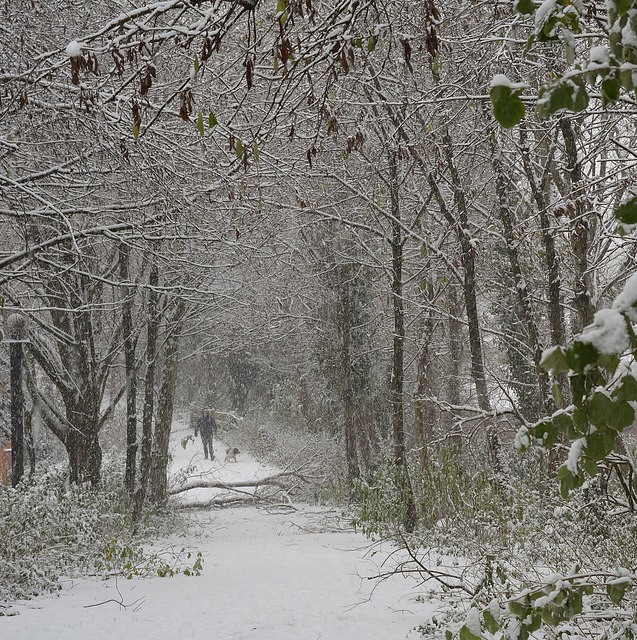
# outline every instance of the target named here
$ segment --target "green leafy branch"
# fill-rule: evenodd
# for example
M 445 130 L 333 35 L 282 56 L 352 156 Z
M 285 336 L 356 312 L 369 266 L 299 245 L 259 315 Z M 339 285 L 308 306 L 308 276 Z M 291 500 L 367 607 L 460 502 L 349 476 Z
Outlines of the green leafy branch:
M 606 44 L 590 48 L 588 58 L 575 62 L 574 34 L 582 33 L 581 20 L 582 5 L 574 0 L 558 0 L 538 5 L 532 0 L 516 0 L 513 5 L 519 14 L 534 17 L 534 29 L 528 39 L 524 55 L 532 48 L 534 42 L 563 41 L 566 61 L 573 68 L 566 73 L 558 76 L 540 88 L 537 105 L 538 116 L 545 118 L 563 110 L 579 113 L 587 108 L 590 100 L 589 87 L 599 90 L 603 106 L 617 102 L 624 92 L 634 92 L 637 86 L 637 0 L 622 0 L 607 3 L 608 17 L 605 34 L 600 34 L 600 38 L 605 38 Z M 495 118 L 503 127 L 508 128 L 520 123 L 525 113 L 525 108 L 519 96 L 492 90 L 490 96 Z
M 627 593 L 637 582 L 636 576 L 624 570 L 616 572 L 577 574 L 566 576 L 556 574 L 548 577 L 543 582 L 521 592 L 511 599 L 501 602 L 494 598 L 487 606 L 480 608 L 474 606 L 469 611 L 465 622 L 455 636 L 462 640 L 480 640 L 484 638 L 500 638 L 504 640 L 527 640 L 531 634 L 545 626 L 554 628 L 583 613 L 585 597 L 595 594 L 610 601 L 609 606 L 621 604 Z M 634 638 L 630 625 L 625 625 L 621 638 Z M 454 639 L 454 633 L 446 630 L 446 640 Z
M 568 371 L 573 400 L 573 404 L 565 409 L 560 409 L 549 418 L 540 421 L 530 428 L 522 427 L 517 434 L 516 443 L 519 449 L 524 450 L 533 444 L 549 449 L 553 447 L 561 434 L 572 443 L 568 459 L 558 472 L 562 495 L 567 498 L 569 491 L 583 484 L 587 476 L 594 476 L 597 472 L 597 463 L 603 460 L 613 449 L 616 436 L 635 421 L 635 413 L 631 403 L 637 400 L 637 380 L 628 367 L 619 368 L 620 360 L 619 355 L 601 353 L 594 345 L 587 342 L 587 334 L 597 330 L 604 331 L 603 327 L 596 323 L 569 347 L 557 347 L 545 353 L 543 364 L 555 376 Z M 624 319 L 633 349 L 637 348 L 637 341 L 631 325 L 625 314 L 619 313 Z M 559 388 L 554 387 L 554 396 L 559 403 L 560 397 Z
M 630 277 L 610 308 L 601 310 L 595 314 L 594 322 L 583 330 L 569 346 L 557 346 L 544 352 L 542 363 L 555 377 L 568 372 L 573 401 L 570 406 L 562 408 L 563 399 L 558 385 L 554 386 L 553 395 L 559 409 L 551 416 L 530 427 L 522 426 L 516 437 L 516 446 L 523 450 L 535 444 L 547 448 L 554 447 L 560 435 L 571 444 L 568 459 L 558 472 L 562 494 L 565 498 L 571 490 L 583 484 L 586 478 L 597 473 L 598 464 L 610 454 L 620 433 L 634 422 L 637 397 L 637 336 L 633 325 L 637 322 L 637 273 Z M 636 638 L 632 613 L 617 608 L 624 600 L 628 591 L 637 585 L 637 577 L 629 571 L 579 573 L 577 566 L 569 576 L 554 575 L 506 600 L 495 597 L 486 606 L 475 603 L 469 611 L 465 622 L 455 634 L 451 631 L 446 632 L 446 639 L 475 640 L 486 638 L 526 640 L 537 630 L 543 635 L 562 637 L 563 626 L 578 616 L 578 625 L 591 625 L 597 616 L 592 610 L 583 615 L 587 597 L 596 596 L 595 604 L 606 602 L 606 609 L 613 609 L 602 614 L 614 628 L 612 638 Z M 637 199 L 633 198 L 616 210 L 616 216 L 621 224 L 631 226 L 637 223 Z M 551 634 L 546 634 L 545 627 L 555 628 Z
M 120 575 L 130 580 L 134 577 L 173 577 L 181 573 L 186 576 L 200 576 L 203 569 L 203 557 L 201 552 L 194 553 L 183 548 L 179 551 L 172 549 L 163 553 L 145 553 L 127 544 L 121 544 L 114 540 L 109 542 L 104 546 L 102 568 L 110 575 Z
M 637 339 L 633 325 L 637 320 L 637 273 L 626 282 L 623 290 L 609 309 L 602 309 L 595 314 L 594 321 L 575 338 L 570 346 L 557 346 L 544 352 L 542 364 L 556 378 L 563 373 L 568 373 L 572 396 L 572 406 L 558 409 L 551 417 L 541 420 L 531 427 L 522 426 L 516 437 L 516 446 L 523 451 L 533 444 L 549 449 L 557 443 L 560 434 L 571 443 L 568 459 L 558 472 L 562 496 L 567 497 L 570 490 L 582 486 L 587 476 L 597 475 L 597 463 L 605 459 L 613 450 L 617 436 L 635 421 L 633 403 L 637 401 L 637 369 L 635 362 Z M 631 198 L 614 212 L 621 225 L 631 226 L 637 222 L 637 198 Z M 562 395 L 558 386 L 554 384 L 553 395 L 557 407 L 561 407 Z

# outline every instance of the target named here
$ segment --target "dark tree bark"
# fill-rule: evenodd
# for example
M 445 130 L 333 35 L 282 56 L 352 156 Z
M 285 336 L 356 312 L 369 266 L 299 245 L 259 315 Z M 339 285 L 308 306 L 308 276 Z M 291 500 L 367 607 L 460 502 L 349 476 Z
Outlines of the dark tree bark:
M 353 312 L 350 286 L 351 288 L 350 265 L 338 265 L 337 270 L 337 308 L 336 317 L 339 345 L 339 355 L 342 377 L 341 392 L 344 412 L 345 432 L 345 443 L 348 474 L 350 481 L 360 477 L 360 467 L 356 444 L 357 440 L 356 433 L 356 413 L 352 374 L 352 355 L 351 334 L 352 328 L 351 323 Z
M 518 250 L 518 242 L 514 234 L 514 221 L 507 194 L 507 184 L 502 163 L 501 151 L 494 140 L 492 140 L 492 159 L 495 175 L 496 192 L 498 200 L 498 210 L 506 245 L 506 249 L 519 303 L 522 313 L 530 347 L 532 351 L 534 367 L 538 385 L 540 405 L 540 415 L 530 417 L 536 419 L 543 415 L 550 409 L 549 398 L 549 378 L 547 370 L 540 364 L 542 357 L 543 347 L 540 341 L 539 333 L 534 317 L 526 280 L 523 273 Z
M 564 139 L 568 164 L 567 172 L 570 184 L 570 200 L 568 209 L 571 222 L 571 243 L 574 256 L 576 276 L 574 295 L 578 318 L 576 332 L 581 332 L 584 327 L 593 322 L 595 310 L 591 300 L 592 294 L 592 278 L 589 270 L 588 255 L 590 228 L 587 207 L 585 203 L 585 186 L 582 179 L 582 168 L 578 155 L 576 141 L 571 119 L 565 116 L 558 121 Z
M 70 471 L 70 480 L 73 484 L 88 481 L 95 485 L 99 482 L 102 457 L 102 453 L 98 437 L 98 433 L 93 429 L 84 427 L 84 430 L 78 429 L 70 429 L 64 443 L 69 457 Z
M 471 356 L 471 366 L 479 407 L 487 412 L 492 410 L 489 397 L 484 366 L 484 361 L 479 319 L 477 307 L 477 288 L 475 262 L 475 250 L 472 244 L 468 220 L 468 210 L 464 190 L 455 163 L 451 138 L 446 127 L 443 134 L 443 144 L 454 193 L 454 202 L 458 212 L 458 221 L 452 218 L 461 247 L 464 272 L 463 290 L 468 323 L 469 337 Z M 450 215 L 447 211 L 448 220 Z
M 149 277 L 149 287 L 147 312 L 147 330 L 146 369 L 142 423 L 142 433 L 139 469 L 139 476 L 134 493 L 132 505 L 132 517 L 135 522 L 139 521 L 146 496 L 149 478 L 152 451 L 155 374 L 157 355 L 157 342 L 160 320 L 158 312 L 158 297 L 157 288 L 159 280 L 159 271 L 157 263 L 153 262 Z
M 448 287 L 449 318 L 447 323 L 449 338 L 449 377 L 447 397 L 449 403 L 452 407 L 461 405 L 460 381 L 462 356 L 462 342 L 461 325 L 459 319 L 461 311 L 461 304 L 458 298 L 456 285 L 452 281 Z M 448 431 L 451 436 L 451 441 L 458 451 L 462 450 L 463 442 L 462 434 L 455 422 L 456 412 L 453 408 L 448 416 Z
M 60 395 L 62 410 L 52 398 L 47 398 L 33 376 L 26 377 L 31 396 L 41 412 L 43 422 L 65 446 L 69 460 L 70 480 L 75 483 L 89 481 L 94 485 L 100 482 L 102 455 L 99 439 L 99 432 L 119 398 L 119 393 L 105 410 L 101 407 L 110 367 L 117 352 L 115 345 L 119 338 L 119 331 L 115 331 L 111 337 L 111 343 L 98 352 L 95 336 L 101 334 L 102 320 L 96 305 L 102 298 L 103 284 L 87 275 L 68 272 L 64 278 L 55 275 L 48 280 L 44 293 L 50 305 L 51 326 L 49 330 L 51 341 L 46 342 L 34 331 L 28 350 Z
M 430 444 L 433 439 L 433 426 L 436 415 L 433 403 L 426 398 L 431 389 L 429 373 L 431 363 L 429 342 L 432 332 L 429 317 L 425 323 L 416 365 L 416 380 L 414 396 L 414 429 L 421 470 L 425 475 L 429 470 L 429 450 Z
M 522 154 L 524 170 L 534 199 L 538 208 L 544 251 L 545 268 L 548 279 L 548 311 L 551 339 L 552 345 L 564 345 L 566 341 L 566 335 L 562 303 L 560 274 L 554 239 L 548 215 L 548 203 L 544 193 L 551 172 L 552 158 L 551 150 L 540 183 L 538 184 L 532 166 L 525 126 L 522 122 L 520 129 L 520 143 Z M 566 373 L 562 373 L 556 380 L 567 405 L 570 401 L 570 385 Z
M 429 180 L 443 215 L 455 230 L 460 244 L 464 269 L 463 290 L 468 326 L 472 376 L 476 389 L 478 405 L 485 413 L 493 413 L 487 387 L 477 302 L 477 289 L 475 265 L 475 250 L 472 244 L 468 220 L 468 210 L 464 190 L 454 160 L 452 141 L 447 128 L 445 126 L 442 140 L 453 191 L 454 203 L 458 213 L 457 219 L 449 212 L 441 192 L 432 174 L 429 175 Z M 496 476 L 501 479 L 505 474 L 501 442 L 495 425 L 489 420 L 486 432 L 487 442 Z
M 131 499 L 134 492 L 136 471 L 136 459 L 138 447 L 137 438 L 137 370 L 135 358 L 136 342 L 134 338 L 133 315 L 132 311 L 133 305 L 133 294 L 132 287 L 128 286 L 130 275 L 129 265 L 130 259 L 130 247 L 125 243 L 121 243 L 119 247 L 119 266 L 121 285 L 123 289 L 122 310 L 122 330 L 124 342 L 124 349 L 126 384 L 126 448 L 125 487 Z
M 390 186 L 392 222 L 392 298 L 394 317 L 393 360 L 391 386 L 392 408 L 392 426 L 394 450 L 394 459 L 399 475 L 398 480 L 401 486 L 406 507 L 404 525 L 407 532 L 412 532 L 416 524 L 416 510 L 413 492 L 407 466 L 405 446 L 403 394 L 404 382 L 404 355 L 405 327 L 402 270 L 404 241 L 402 235 L 401 214 L 398 191 L 397 152 L 393 149 L 389 155 Z
M 35 472 L 36 464 L 36 457 L 35 444 L 33 432 L 33 409 L 30 411 L 26 411 L 24 415 L 24 433 L 25 447 L 29 462 L 29 476 L 32 477 Z
M 359 459 L 362 463 L 364 468 L 369 476 L 373 476 L 373 473 L 376 468 L 381 457 L 381 445 L 371 401 L 359 398 L 358 404 L 356 433 L 357 443 L 357 450 L 359 454 Z
M 10 343 L 10 374 L 11 408 L 11 439 L 12 461 L 12 486 L 16 487 L 22 478 L 24 470 L 24 414 L 23 375 L 22 371 L 23 365 L 23 345 L 19 342 Z M 23 336 L 9 336 L 16 340 Z
M 149 490 L 149 500 L 154 504 L 160 505 L 166 503 L 167 493 L 167 470 L 169 459 L 169 446 L 173 413 L 176 387 L 179 349 L 179 344 L 185 307 L 183 300 L 179 300 L 172 318 L 169 322 L 171 332 L 167 339 L 165 350 L 163 358 L 164 362 L 160 387 L 150 469 Z

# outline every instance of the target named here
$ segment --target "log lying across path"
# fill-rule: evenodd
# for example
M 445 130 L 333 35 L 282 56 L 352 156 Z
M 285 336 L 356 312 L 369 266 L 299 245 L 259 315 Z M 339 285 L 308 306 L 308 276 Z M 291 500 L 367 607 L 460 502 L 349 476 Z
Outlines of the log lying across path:
M 229 495 L 218 495 L 206 500 L 195 502 L 189 502 L 183 505 L 184 508 L 203 507 L 220 507 L 252 502 L 266 502 L 270 503 L 281 502 L 291 505 L 290 492 L 300 484 L 309 482 L 297 471 L 285 471 L 255 480 L 246 480 L 234 482 L 225 482 L 201 479 L 189 481 L 168 491 L 168 495 L 177 495 L 193 489 L 221 489 L 232 493 Z

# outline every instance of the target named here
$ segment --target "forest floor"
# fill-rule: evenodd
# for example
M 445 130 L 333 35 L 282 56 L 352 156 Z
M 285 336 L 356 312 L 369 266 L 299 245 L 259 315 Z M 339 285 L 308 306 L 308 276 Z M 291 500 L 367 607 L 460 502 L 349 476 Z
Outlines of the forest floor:
M 421 637 L 416 628 L 431 616 L 438 603 L 417 597 L 424 591 L 416 575 L 394 575 L 383 581 L 373 579 L 399 562 L 398 552 L 389 545 L 372 544 L 367 538 L 354 532 L 337 510 L 298 504 L 284 510 L 249 507 L 193 510 L 188 528 L 158 543 L 157 551 L 185 549 L 193 554 L 187 562 L 191 567 L 200 551 L 204 563 L 200 576 L 177 575 L 169 578 L 85 579 L 64 581 L 59 593 L 13 604 L 10 617 L 0 618 L 0 636 L 13 640 L 84 640 L 132 638 L 160 640 L 212 639 L 237 640 L 388 640 Z M 189 477 L 198 476 L 225 482 L 262 478 L 277 471 L 242 453 L 236 462 L 223 463 L 226 443 L 215 441 L 216 461 L 203 460 L 200 439 L 180 444 L 189 432 L 183 420 L 174 422 L 172 474 L 187 468 Z M 184 501 L 197 501 L 214 496 L 218 489 L 197 489 L 181 495 Z

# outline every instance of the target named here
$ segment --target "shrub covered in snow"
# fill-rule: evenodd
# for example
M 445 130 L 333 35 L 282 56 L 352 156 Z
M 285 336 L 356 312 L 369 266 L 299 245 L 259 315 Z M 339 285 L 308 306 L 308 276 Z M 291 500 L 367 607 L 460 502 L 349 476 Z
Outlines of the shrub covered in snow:
M 175 573 L 198 571 L 198 558 L 194 558 L 192 567 L 186 567 L 174 553 L 161 558 L 144 550 L 143 543 L 147 541 L 157 520 L 149 520 L 134 529 L 127 512 L 127 499 L 123 486 L 123 461 L 112 457 L 105 460 L 102 481 L 97 488 L 89 488 L 68 483 L 68 471 L 61 467 L 54 466 L 41 470 L 31 479 L 22 483 L 16 488 L 0 486 L 0 603 L 26 598 L 57 589 L 61 576 L 70 578 L 89 575 L 171 575 Z
M 373 538 L 391 538 L 410 552 L 392 569 L 398 572 L 419 572 L 437 602 L 441 596 L 445 603 L 420 629 L 424 638 L 459 638 L 463 640 L 482 638 L 604 637 L 634 638 L 632 612 L 636 604 L 634 564 L 634 550 L 637 546 L 637 516 L 613 496 L 624 493 L 617 475 L 604 471 L 570 492 L 567 499 L 561 498 L 556 480 L 550 476 L 548 455 L 535 448 L 523 454 L 511 451 L 509 460 L 510 476 L 505 493 L 492 479 L 492 471 L 476 451 L 440 450 L 432 457 L 426 474 L 413 464 L 410 472 L 419 510 L 419 527 L 411 537 L 400 530 L 402 501 L 392 480 L 391 467 L 379 474 L 374 485 L 359 484 L 359 508 L 355 526 Z
M 227 423 L 223 437 L 235 446 L 248 452 L 260 461 L 269 463 L 284 471 L 296 470 L 309 481 L 298 487 L 296 499 L 322 504 L 329 502 L 342 502 L 350 495 L 343 448 L 339 444 L 338 439 L 320 431 L 314 433 L 289 425 L 276 424 L 267 418 L 246 417 L 240 424 L 235 421 Z

